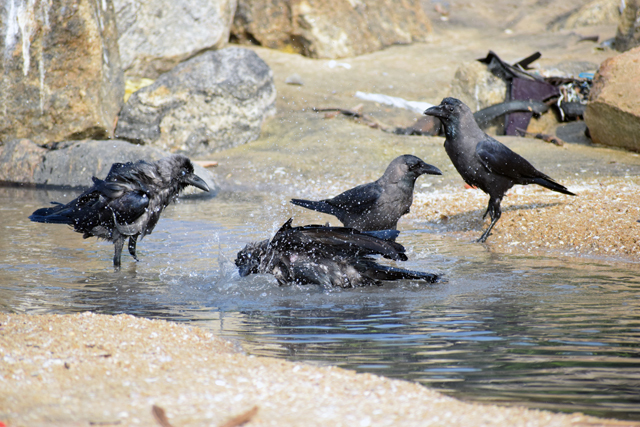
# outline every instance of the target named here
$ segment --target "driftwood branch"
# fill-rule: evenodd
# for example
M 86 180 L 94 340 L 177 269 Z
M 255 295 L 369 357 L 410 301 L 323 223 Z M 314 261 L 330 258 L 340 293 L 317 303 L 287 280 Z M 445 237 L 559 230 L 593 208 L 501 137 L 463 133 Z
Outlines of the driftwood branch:
M 387 132 L 393 133 L 396 127 L 389 126 L 379 122 L 369 115 L 362 112 L 363 105 L 361 103 L 352 109 L 334 108 L 319 108 L 313 107 L 312 110 L 316 112 L 325 112 L 325 118 L 330 118 L 334 117 L 338 114 L 340 114 L 360 120 L 364 124 L 372 128 L 381 130 Z
M 408 127 L 397 127 L 384 124 L 376 120 L 372 117 L 362 112 L 362 104 L 360 104 L 351 109 L 335 108 L 312 108 L 313 112 L 325 112 L 325 118 L 333 118 L 339 114 L 356 119 L 357 121 L 375 129 L 379 129 L 385 132 L 400 135 L 410 135 L 433 136 L 438 134 L 440 126 L 439 120 L 430 116 L 424 116 L 419 119 L 412 125 Z

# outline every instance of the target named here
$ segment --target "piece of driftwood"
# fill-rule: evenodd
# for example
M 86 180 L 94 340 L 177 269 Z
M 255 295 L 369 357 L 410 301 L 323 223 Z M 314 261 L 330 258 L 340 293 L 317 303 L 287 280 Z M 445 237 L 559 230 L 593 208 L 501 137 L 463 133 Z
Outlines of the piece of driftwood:
M 384 124 L 376 120 L 368 114 L 362 112 L 362 103 L 351 109 L 337 108 L 312 108 L 312 111 L 319 112 L 324 112 L 327 119 L 333 118 L 340 114 L 353 118 L 362 123 L 372 128 L 399 135 L 435 136 L 440 134 L 441 128 L 440 122 L 437 118 L 430 116 L 426 116 L 420 117 L 413 125 L 406 127 L 397 127 Z M 474 117 L 479 126 L 484 129 L 496 118 L 514 112 L 529 112 L 536 116 L 539 116 L 549 110 L 549 106 L 545 103 L 534 101 L 508 101 L 487 107 L 474 113 Z
M 379 129 L 388 132 L 392 132 L 394 128 L 379 122 L 367 114 L 362 112 L 362 104 L 360 104 L 352 109 L 336 108 L 319 108 L 313 107 L 312 110 L 316 112 L 321 112 L 330 113 L 325 115 L 325 118 L 333 118 L 336 114 L 340 114 L 357 119 L 364 124 L 372 128 Z
M 406 127 L 397 127 L 384 124 L 376 120 L 367 114 L 362 112 L 362 104 L 351 109 L 337 108 L 311 108 L 316 112 L 324 112 L 327 119 L 334 118 L 339 114 L 356 119 L 358 121 L 372 128 L 381 130 L 385 132 L 400 135 L 412 135 L 431 136 L 438 135 L 440 127 L 439 119 L 429 116 L 421 117 L 413 125 Z

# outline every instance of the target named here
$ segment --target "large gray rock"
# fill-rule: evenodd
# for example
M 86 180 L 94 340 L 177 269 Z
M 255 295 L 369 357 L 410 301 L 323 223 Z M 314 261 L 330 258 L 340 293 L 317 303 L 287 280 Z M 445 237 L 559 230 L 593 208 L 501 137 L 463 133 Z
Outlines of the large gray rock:
M 271 70 L 252 50 L 239 48 L 229 48 L 218 51 L 210 51 L 184 62 L 170 72 L 164 74 L 151 85 L 139 90 L 132 95 L 121 112 L 116 131 L 116 137 L 144 144 L 152 144 L 160 149 L 172 152 L 181 152 L 191 155 L 205 154 L 236 146 L 255 139 L 259 136 L 262 123 L 266 115 L 273 113 L 276 93 Z
M 625 6 L 621 16 L 614 43 L 615 49 L 619 51 L 626 51 L 640 45 L 640 0 L 627 0 L 624 2 Z
M 398 1 L 380 0 L 357 1 L 353 0 L 239 0 L 237 10 L 232 28 L 232 36 L 236 41 L 248 43 L 256 43 L 270 48 L 289 49 L 314 58 L 337 58 L 354 56 L 375 51 L 394 44 L 406 44 L 417 41 L 425 41 L 432 29 L 430 21 L 422 8 L 421 2 L 417 0 L 402 0 Z
M 640 152 L 640 46 L 620 55 L 604 60 L 594 78 L 585 114 L 585 121 L 594 142 L 623 148 Z
M 120 140 L 105 140 L 69 141 L 60 143 L 56 149 L 50 150 L 44 148 L 27 139 L 17 139 L 0 146 L 0 182 L 41 185 L 80 187 L 88 187 L 92 185 L 91 177 L 105 178 L 113 163 L 135 162 L 139 160 L 155 161 L 170 154 L 156 148 L 140 146 Z M 198 165 L 194 164 L 196 172 L 209 186 L 213 193 L 218 191 L 219 187 L 212 173 Z
M 222 48 L 228 41 L 230 28 L 236 7 L 236 0 L 192 0 L 186 1 L 164 0 L 114 0 L 114 5 L 116 10 L 120 52 L 123 68 L 127 75 L 154 78 L 171 69 L 184 60 L 205 50 Z
M 0 65 L 0 141 L 8 141 L 17 138 L 29 138 L 39 144 L 70 139 L 113 136 L 117 115 L 123 103 L 124 81 L 119 59 L 114 11 L 110 1 L 74 0 L 57 0 L 53 2 L 42 0 L 6 0 L 0 11 L 0 43 L 3 56 Z
M 489 71 L 486 65 L 477 61 L 463 62 L 457 70 L 452 81 L 451 86 L 450 96 L 458 98 L 471 108 L 473 112 L 505 101 L 507 88 L 506 82 Z
M 36 184 L 34 177 L 37 171 L 39 171 L 42 165 L 44 156 L 48 150 L 27 139 L 16 139 L 0 146 L 0 182 L 24 184 Z

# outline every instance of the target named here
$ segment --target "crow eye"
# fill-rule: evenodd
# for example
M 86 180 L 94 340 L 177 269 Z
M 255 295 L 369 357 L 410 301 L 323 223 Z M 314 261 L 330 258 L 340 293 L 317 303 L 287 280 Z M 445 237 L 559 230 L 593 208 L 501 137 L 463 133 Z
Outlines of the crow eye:
M 183 170 L 181 173 L 183 177 L 184 176 L 186 175 L 186 171 Z

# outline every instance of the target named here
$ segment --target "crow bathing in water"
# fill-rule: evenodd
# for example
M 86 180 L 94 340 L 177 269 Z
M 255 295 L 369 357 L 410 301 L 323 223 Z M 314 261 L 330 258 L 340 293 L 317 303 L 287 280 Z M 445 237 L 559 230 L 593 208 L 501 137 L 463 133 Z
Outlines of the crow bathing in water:
M 345 226 L 363 231 L 396 229 L 399 218 L 408 213 L 413 199 L 413 192 L 416 179 L 423 174 L 442 175 L 441 171 L 434 166 L 427 164 L 416 156 L 410 155 L 402 155 L 391 162 L 381 178 L 374 182 L 360 185 L 333 198 L 319 201 L 312 201 L 292 198 L 291 203 L 310 209 L 336 216 Z
M 113 164 L 104 181 L 93 177 L 93 186 L 74 200 L 66 204 L 55 203 L 55 207 L 38 209 L 29 217 L 32 221 L 46 223 L 67 224 L 74 227 L 74 231 L 82 233 L 84 238 L 95 236 L 113 242 L 115 246 L 114 265 L 117 269 L 121 263 L 121 255 L 125 239 L 129 237 L 128 252 L 136 259 L 136 239 L 151 233 L 159 219 L 162 211 L 186 186 L 191 185 L 205 191 L 210 191 L 206 183 L 194 173 L 193 165 L 187 157 L 180 155 L 172 155 L 151 163 L 143 161 Z
M 363 233 L 351 228 L 310 225 L 292 228 L 290 218 L 276 233 L 273 239 L 249 244 L 238 253 L 235 263 L 242 277 L 252 274 L 273 274 L 280 285 L 291 284 L 318 284 L 323 286 L 348 288 L 375 285 L 381 285 L 381 281 L 402 280 L 400 279 L 421 280 L 431 283 L 437 281 L 438 275 L 380 265 L 372 259 L 371 255 L 380 255 L 389 259 L 403 261 L 407 260 L 404 247 L 392 240 L 400 233 L 394 230 Z
M 477 124 L 471 111 L 464 103 L 454 98 L 444 98 L 440 105 L 427 109 L 424 114 L 438 117 L 441 121 L 445 131 L 446 138 L 444 147 L 454 166 L 467 184 L 479 188 L 490 196 L 488 207 L 483 218 L 489 213 L 491 220 L 490 225 L 477 242 L 484 242 L 501 215 L 500 203 L 506 192 L 515 184 L 525 185 L 530 184 L 537 184 L 554 191 L 569 195 L 575 195 L 565 187 L 557 183 L 553 179 L 539 171 L 525 159 L 498 141 L 484 133 Z

